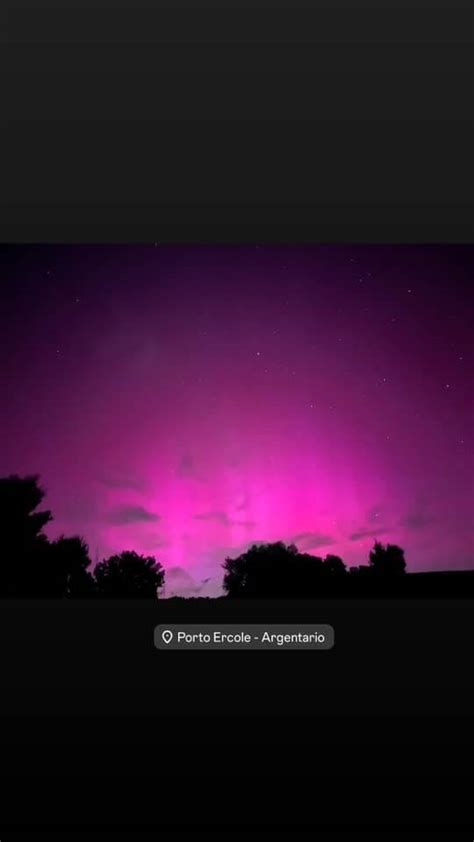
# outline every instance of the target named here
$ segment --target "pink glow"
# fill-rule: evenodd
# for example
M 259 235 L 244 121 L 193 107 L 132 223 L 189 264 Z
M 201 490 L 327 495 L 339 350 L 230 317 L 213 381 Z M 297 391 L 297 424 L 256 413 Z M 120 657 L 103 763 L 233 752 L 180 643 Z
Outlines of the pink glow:
M 4 373 L 22 384 L 8 404 L 1 472 L 39 473 L 48 492 L 47 502 L 55 517 L 49 534 L 80 533 L 86 538 L 93 558 L 130 548 L 157 556 L 168 569 L 185 569 L 197 584 L 210 577 L 209 592 L 218 591 L 224 556 L 237 553 L 255 541 L 285 540 L 315 554 L 339 553 L 349 565 L 364 563 L 375 537 L 403 545 L 410 570 L 472 566 L 472 415 L 468 316 L 459 291 L 464 288 L 466 268 L 448 254 L 444 264 L 431 249 L 249 248 L 54 249 L 36 254 L 11 270 L 14 280 L 23 279 L 34 299 L 34 279 L 51 265 L 51 277 L 61 279 L 49 298 L 14 301 L 28 330 L 12 353 Z M 443 280 L 455 284 L 452 296 Z

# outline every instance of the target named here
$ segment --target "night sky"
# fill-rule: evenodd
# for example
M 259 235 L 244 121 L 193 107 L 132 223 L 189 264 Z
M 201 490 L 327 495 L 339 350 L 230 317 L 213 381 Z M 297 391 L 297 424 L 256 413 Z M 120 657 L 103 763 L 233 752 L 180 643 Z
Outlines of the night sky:
M 471 336 L 474 247 L 263 245 L 230 246 L 153 244 L 144 246 L 74 246 L 2 247 L 0 257 L 1 378 L 2 392 L 0 475 L 39 473 L 54 517 L 48 535 L 82 534 L 95 561 L 124 548 L 155 555 L 168 570 L 168 592 L 217 594 L 222 578 L 221 561 L 256 542 L 282 539 L 316 555 L 340 554 L 348 565 L 365 564 L 375 538 L 404 547 L 409 570 L 473 568 L 473 349 Z

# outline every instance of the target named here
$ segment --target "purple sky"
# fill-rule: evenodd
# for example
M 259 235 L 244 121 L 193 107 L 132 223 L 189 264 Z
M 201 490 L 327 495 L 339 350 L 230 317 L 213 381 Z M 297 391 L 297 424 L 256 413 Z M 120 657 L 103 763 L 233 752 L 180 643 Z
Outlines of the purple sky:
M 337 553 L 350 565 L 365 563 L 374 538 L 402 544 L 410 570 L 474 567 L 472 531 L 473 478 L 472 323 L 473 247 L 335 246 L 159 246 L 5 247 L 1 250 L 2 426 L 0 473 L 40 473 L 54 517 L 49 535 L 82 533 L 94 559 L 127 548 L 154 555 L 168 568 L 168 591 L 215 593 L 222 578 L 220 562 L 255 542 L 282 539 L 315 554 Z

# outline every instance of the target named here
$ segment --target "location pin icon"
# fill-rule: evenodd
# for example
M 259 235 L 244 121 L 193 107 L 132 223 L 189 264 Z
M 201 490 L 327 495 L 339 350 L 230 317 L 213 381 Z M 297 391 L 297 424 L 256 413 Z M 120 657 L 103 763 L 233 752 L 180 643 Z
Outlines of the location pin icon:
M 169 630 L 164 630 L 162 633 L 162 639 L 164 643 L 168 645 L 172 640 L 173 638 L 173 632 Z

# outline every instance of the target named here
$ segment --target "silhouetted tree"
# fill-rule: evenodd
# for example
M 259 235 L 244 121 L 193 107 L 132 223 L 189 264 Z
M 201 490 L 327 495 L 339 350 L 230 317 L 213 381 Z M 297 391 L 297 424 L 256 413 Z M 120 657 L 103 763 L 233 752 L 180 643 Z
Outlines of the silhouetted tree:
M 39 477 L 34 475 L 21 478 L 16 475 L 0 478 L 0 595 L 5 596 L 13 595 L 26 596 L 44 593 L 44 579 L 41 568 L 47 556 L 48 540 L 42 529 L 52 520 L 51 511 L 36 511 L 44 497 L 44 491 L 39 485 Z
M 154 557 L 142 556 L 132 551 L 121 553 L 101 562 L 92 573 L 87 544 L 78 536 L 60 538 L 50 543 L 43 529 L 53 519 L 50 510 L 38 510 L 45 496 L 37 475 L 22 477 L 12 475 L 0 479 L 0 597 L 11 596 L 73 597 L 97 595 L 115 597 L 141 597 L 156 598 L 165 578 L 165 571 Z M 224 591 L 229 596 L 289 597 L 298 596 L 339 595 L 419 594 L 424 592 L 441 593 L 449 586 L 452 593 L 464 594 L 474 587 L 474 571 L 442 572 L 406 575 L 406 564 L 403 549 L 396 545 L 376 542 L 369 556 L 369 564 L 347 570 L 342 559 L 334 554 L 322 558 L 299 552 L 295 545 L 278 542 L 252 546 L 249 550 L 235 558 L 227 558 L 224 563 Z
M 404 550 L 396 545 L 388 544 L 385 546 L 379 542 L 375 542 L 374 546 L 369 555 L 369 568 L 374 575 L 390 577 L 403 575 L 406 571 L 406 562 L 404 556 Z
M 164 582 L 165 572 L 159 562 L 153 557 L 142 556 L 132 551 L 126 551 L 119 555 L 115 555 L 99 563 L 95 568 L 94 575 L 98 595 L 108 597 L 139 597 L 158 598 L 158 588 L 162 586 Z
M 299 553 L 296 546 L 278 542 L 273 544 L 255 545 L 237 558 L 227 558 L 223 566 L 225 571 L 223 586 L 226 593 L 231 597 L 248 596 L 273 597 L 316 595 L 322 587 L 324 580 L 342 575 L 347 571 L 342 560 L 335 556 L 327 556 L 325 560 L 308 554 Z
M 224 590 L 230 597 L 247 596 L 279 596 L 285 589 L 290 565 L 294 561 L 298 551 L 294 545 L 287 546 L 281 542 L 278 543 L 252 546 L 248 551 L 233 559 L 228 557 L 223 564 L 225 572 L 223 583 Z
M 38 540 L 47 540 L 42 531 L 46 524 L 53 519 L 50 511 L 35 511 L 43 500 L 45 492 L 39 485 L 39 477 L 35 475 L 20 477 L 16 475 L 11 475 L 7 477 L 0 478 L 0 524 L 2 543 L 4 547 L 26 550 L 34 548 Z
M 39 479 L 37 475 L 22 477 L 13 475 L 0 479 L 0 595 L 23 597 L 55 597 L 91 595 L 95 583 L 87 568 L 91 565 L 87 545 L 78 537 L 67 538 L 62 537 L 51 544 L 42 530 L 53 519 L 50 510 L 36 511 L 44 499 L 44 491 L 39 484 Z
M 68 537 L 62 536 L 50 545 L 49 553 L 51 566 L 54 572 L 56 586 L 59 596 L 80 597 L 92 596 L 95 591 L 95 581 L 88 569 L 91 564 L 88 545 L 78 536 Z
M 340 557 L 334 555 L 328 554 L 325 558 L 323 562 L 323 570 L 324 574 L 333 577 L 337 576 L 341 576 L 347 573 L 346 567 L 343 561 Z

